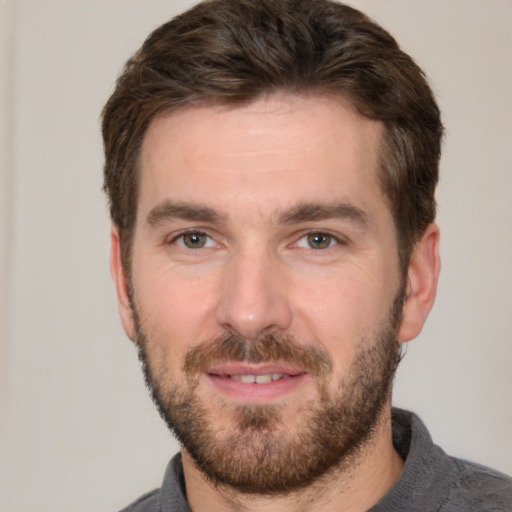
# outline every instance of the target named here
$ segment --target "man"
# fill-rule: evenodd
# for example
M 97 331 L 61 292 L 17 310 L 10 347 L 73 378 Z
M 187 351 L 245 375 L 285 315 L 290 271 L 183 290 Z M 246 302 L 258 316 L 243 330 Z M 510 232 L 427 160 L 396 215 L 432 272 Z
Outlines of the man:
M 503 474 L 450 457 L 433 444 L 423 423 L 412 413 L 391 409 L 391 388 L 402 345 L 419 334 L 435 298 L 439 261 L 434 192 L 437 181 L 442 126 L 437 105 L 422 73 L 388 33 L 353 8 L 325 0 L 214 0 L 200 4 L 156 30 L 128 63 L 102 115 L 106 159 L 105 182 L 113 224 L 111 262 L 123 328 L 137 346 L 149 388 L 160 413 L 181 444 L 181 453 L 170 461 L 161 489 L 144 496 L 125 510 L 144 511 L 306 510 L 331 511 L 387 510 L 512 510 L 512 480 Z

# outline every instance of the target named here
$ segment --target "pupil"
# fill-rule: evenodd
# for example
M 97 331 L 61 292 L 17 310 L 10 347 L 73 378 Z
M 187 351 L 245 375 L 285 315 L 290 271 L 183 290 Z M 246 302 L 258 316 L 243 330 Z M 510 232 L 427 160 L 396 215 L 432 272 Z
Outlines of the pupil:
M 330 244 L 331 239 L 329 235 L 321 234 L 316 233 L 316 234 L 309 235 L 309 243 L 313 248 L 322 249 L 327 248 Z

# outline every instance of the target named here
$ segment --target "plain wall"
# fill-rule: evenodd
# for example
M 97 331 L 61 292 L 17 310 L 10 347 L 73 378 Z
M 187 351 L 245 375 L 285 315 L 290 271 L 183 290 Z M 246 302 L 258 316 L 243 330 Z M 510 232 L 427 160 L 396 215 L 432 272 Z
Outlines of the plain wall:
M 135 351 L 120 328 L 108 266 L 108 220 L 102 186 L 102 150 L 99 129 L 99 113 L 125 60 L 137 49 L 149 31 L 193 2 L 152 0 L 44 0 L 5 0 L 0 3 L 0 335 L 0 512 L 87 512 L 116 510 L 160 483 L 167 460 L 178 449 L 147 396 Z M 351 4 L 366 11 L 389 30 L 428 73 L 442 109 L 447 130 L 438 196 L 443 262 L 437 303 L 421 336 L 411 344 L 397 376 L 395 404 L 415 410 L 426 421 L 434 438 L 447 451 L 512 473 L 512 98 L 512 2 L 508 0 L 353 0 Z

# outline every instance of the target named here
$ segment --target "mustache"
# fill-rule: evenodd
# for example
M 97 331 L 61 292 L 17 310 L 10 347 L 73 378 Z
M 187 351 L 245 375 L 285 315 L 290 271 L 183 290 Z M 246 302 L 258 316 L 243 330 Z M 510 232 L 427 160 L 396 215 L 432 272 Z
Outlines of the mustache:
M 286 362 L 303 369 L 314 376 L 320 377 L 332 370 L 333 363 L 331 357 L 317 346 L 307 345 L 298 345 L 290 335 L 269 334 L 255 340 L 248 340 L 241 336 L 229 334 L 219 337 L 210 342 L 203 342 L 188 349 L 184 359 L 183 370 L 187 376 L 191 377 L 205 371 L 215 363 L 232 361 L 249 363 L 280 362 Z

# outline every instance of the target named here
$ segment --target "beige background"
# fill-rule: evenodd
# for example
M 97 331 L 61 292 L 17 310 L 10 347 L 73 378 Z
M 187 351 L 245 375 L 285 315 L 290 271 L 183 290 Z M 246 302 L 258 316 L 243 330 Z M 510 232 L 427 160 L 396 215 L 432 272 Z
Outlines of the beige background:
M 160 483 L 167 460 L 177 449 L 146 395 L 134 350 L 121 331 L 108 270 L 108 222 L 101 187 L 102 156 L 98 116 L 123 63 L 152 29 L 191 2 L 151 0 L 0 0 L 0 512 L 113 511 Z M 512 2 L 508 0 L 353 0 L 352 4 L 365 10 L 388 28 L 428 72 L 440 101 L 447 130 L 439 195 L 443 266 L 438 301 L 422 336 L 413 342 L 399 372 L 395 403 L 416 410 L 428 424 L 435 440 L 448 451 L 512 473 L 512 31 Z

